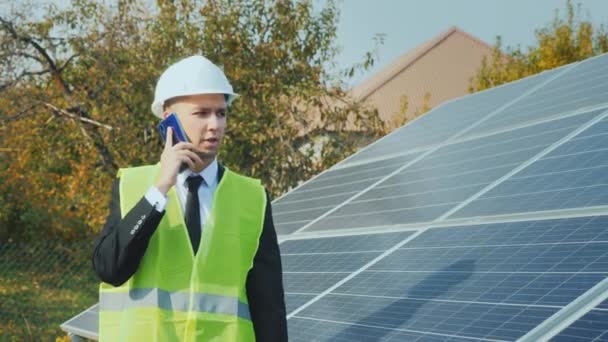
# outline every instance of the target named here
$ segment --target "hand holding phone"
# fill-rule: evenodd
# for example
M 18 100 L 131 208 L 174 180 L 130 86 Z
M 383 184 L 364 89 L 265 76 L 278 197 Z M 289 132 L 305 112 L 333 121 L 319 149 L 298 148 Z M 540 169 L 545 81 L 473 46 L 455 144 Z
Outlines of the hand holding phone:
M 173 138 L 172 145 L 174 145 L 180 142 L 189 142 L 186 134 L 178 118 L 176 113 L 171 113 L 164 119 L 159 123 L 158 128 L 163 140 L 163 142 L 166 141 L 167 132 L 167 128 L 171 126 L 173 135 L 172 133 Z
M 197 170 L 202 169 L 203 162 L 195 152 L 193 145 L 190 143 L 181 124 L 178 119 L 176 113 L 172 113 L 159 123 L 158 128 L 164 142 L 164 148 L 160 160 L 160 169 L 158 179 L 155 184 L 158 190 L 165 194 L 176 182 L 177 173 L 189 168 L 193 170 Z M 181 142 L 187 143 L 174 146 Z M 172 141 L 168 142 L 168 138 Z

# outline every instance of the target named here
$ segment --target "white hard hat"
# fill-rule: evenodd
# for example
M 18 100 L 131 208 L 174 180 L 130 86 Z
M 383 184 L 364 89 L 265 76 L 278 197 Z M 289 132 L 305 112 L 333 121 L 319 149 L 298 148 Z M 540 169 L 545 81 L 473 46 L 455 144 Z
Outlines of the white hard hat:
M 161 74 L 156 86 L 154 101 L 151 108 L 155 116 L 162 118 L 163 114 L 163 105 L 167 100 L 175 97 L 202 94 L 225 94 L 227 97 L 227 105 L 230 105 L 238 95 L 234 93 L 231 85 L 221 69 L 203 56 L 192 56 L 181 60 L 171 66 Z

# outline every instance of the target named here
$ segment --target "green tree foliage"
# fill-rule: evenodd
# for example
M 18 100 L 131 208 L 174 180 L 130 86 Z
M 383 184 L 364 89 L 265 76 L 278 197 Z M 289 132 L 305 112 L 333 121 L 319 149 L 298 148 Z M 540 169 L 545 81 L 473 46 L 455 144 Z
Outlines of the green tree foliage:
M 416 108 L 413 112 L 408 114 L 410 104 L 409 99 L 406 95 L 402 95 L 399 99 L 400 101 L 400 105 L 398 110 L 392 114 L 392 120 L 386 124 L 386 125 L 389 130 L 393 130 L 403 126 L 411 119 L 422 115 L 431 110 L 430 99 L 431 101 L 431 94 L 427 91 L 424 95 L 422 99 L 422 103 L 420 104 L 420 108 Z
M 593 26 L 591 22 L 582 20 L 580 15 L 581 9 L 580 5 L 575 7 L 570 0 L 566 4 L 565 17 L 561 17 L 557 10 L 552 23 L 546 27 L 536 31 L 536 44 L 523 51 L 520 47 L 503 49 L 500 37 L 498 37 L 493 54 L 488 58 L 483 60 L 482 64 L 475 77 L 471 80 L 470 91 L 474 92 L 489 88 L 567 64 L 585 59 L 608 51 L 608 35 L 603 26 L 598 28 Z
M 0 15 L 0 240 L 24 239 L 46 233 L 70 239 L 98 230 L 104 221 L 111 182 L 118 168 L 157 162 L 162 146 L 155 128 L 157 121 L 150 111 L 155 83 L 162 71 L 171 63 L 191 54 L 203 54 L 223 67 L 241 97 L 229 111 L 227 135 L 220 158 L 229 168 L 261 179 L 274 195 L 278 195 L 353 152 L 358 135 L 376 137 L 384 133 L 384 127 L 376 113 L 349 99 L 343 88 L 342 76 L 328 73 L 326 67 L 332 63 L 337 52 L 335 41 L 338 10 L 331 0 L 319 9 L 309 0 L 186 0 L 176 1 L 160 0 L 151 8 L 145 0 L 121 0 L 110 6 L 91 0 L 74 0 L 66 9 L 53 6 L 43 9 L 26 4 L 9 14 Z M 320 135 L 332 136 L 321 148 L 318 158 L 311 158 L 312 151 L 301 147 L 315 141 Z

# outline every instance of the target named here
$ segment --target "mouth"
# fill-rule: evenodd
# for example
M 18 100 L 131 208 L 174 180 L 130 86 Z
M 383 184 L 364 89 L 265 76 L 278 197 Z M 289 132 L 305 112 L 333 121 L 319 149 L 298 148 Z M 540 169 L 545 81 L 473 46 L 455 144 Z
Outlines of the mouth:
M 219 143 L 219 139 L 214 137 L 210 138 L 207 138 L 202 140 L 204 145 L 211 146 L 217 146 Z

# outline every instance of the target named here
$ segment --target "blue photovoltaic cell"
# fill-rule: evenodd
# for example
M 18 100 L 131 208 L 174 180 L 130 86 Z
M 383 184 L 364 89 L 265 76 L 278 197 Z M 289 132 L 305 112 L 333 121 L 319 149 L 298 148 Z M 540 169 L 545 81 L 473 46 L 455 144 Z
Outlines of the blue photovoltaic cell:
M 356 167 L 346 167 L 328 171 L 324 173 L 273 203 L 273 216 L 276 229 L 278 234 L 290 234 L 361 191 L 388 174 L 416 158 L 417 154 L 410 154 L 380 161 L 367 165 L 360 165 Z
M 382 253 L 380 252 L 359 252 L 355 253 L 335 254 L 305 254 L 297 255 L 283 254 L 282 257 L 283 266 L 285 270 L 297 270 L 300 272 L 352 272 Z
M 293 318 L 288 321 L 289 339 L 293 342 L 328 341 L 349 342 L 375 342 L 379 341 L 390 342 L 404 342 L 402 341 L 414 342 L 471 342 L 471 339 L 467 339 L 440 335 L 424 334 L 413 332 L 361 325 L 350 325 L 350 323 L 340 322 L 330 322 L 312 319 Z
M 600 310 L 592 310 L 586 314 L 555 336 L 551 341 L 556 342 L 588 342 L 586 341 L 608 342 L 608 311 Z
M 567 112 L 590 106 L 601 104 L 608 104 L 608 56 L 604 56 L 581 62 L 576 66 L 552 81 L 542 88 L 527 96 L 520 101 L 509 107 L 499 114 L 489 119 L 474 129 L 469 133 L 477 133 L 494 129 L 501 129 L 513 125 L 524 123 L 531 120 L 536 120 L 553 115 Z
M 526 91 L 554 76 L 564 69 L 555 69 L 538 75 L 469 96 L 444 104 L 394 132 L 341 163 L 343 165 L 397 153 L 403 153 L 409 150 L 423 146 L 440 143 L 458 133 L 505 104 L 521 95 Z
M 591 119 L 599 114 L 595 112 L 571 117 L 449 145 L 442 148 L 420 160 L 379 184 L 354 200 L 304 230 L 306 231 L 366 227 L 430 221 L 436 219 L 449 210 L 501 177 Z
M 572 243 L 602 241 L 608 241 L 608 217 L 599 216 L 597 217 L 588 217 L 531 221 L 478 225 L 472 226 L 452 227 L 448 229 L 430 229 L 407 244 L 407 248 L 438 247 L 479 246 L 529 244 Z
M 491 215 L 574 208 L 608 205 L 608 120 L 604 119 L 510 178 L 460 210 L 453 214 L 450 218 Z
M 318 341 L 338 341 L 357 334 L 356 327 L 363 326 L 386 328 L 383 332 L 376 336 L 376 340 L 381 340 L 396 329 L 408 330 L 412 332 L 442 334 L 462 338 L 482 338 L 512 341 L 520 337 L 557 311 L 556 308 L 516 306 L 501 306 L 486 304 L 445 302 L 426 300 L 368 297 L 329 294 L 293 317 L 342 322 L 345 326 L 339 331 L 318 331 Z
M 286 294 L 285 296 L 286 310 L 287 314 L 288 314 L 304 304 L 309 301 L 316 296 L 314 295 L 313 295 L 291 294 Z
M 422 333 L 431 333 L 464 338 L 486 338 L 512 341 L 520 337 L 581 295 L 608 276 L 608 216 L 504 223 L 429 229 L 414 239 L 349 280 L 296 315 L 300 318 L 340 322 L 345 326 L 340 331 L 335 325 L 319 339 L 323 341 L 354 334 L 347 325 L 352 324 L 379 329 L 404 329 Z
M 326 290 L 385 251 L 411 235 L 413 232 L 399 232 L 395 233 L 372 234 L 336 237 L 289 240 L 282 243 L 280 247 L 282 255 L 284 287 L 287 295 L 316 295 Z
M 340 271 L 332 272 L 320 272 L 310 271 L 306 272 L 298 271 L 290 271 L 285 269 L 283 276 L 284 286 L 285 291 L 290 294 L 319 294 L 335 284 L 350 274 L 352 272 L 344 272 Z
M 582 294 L 592 286 L 606 278 L 607 274 L 589 274 L 579 275 L 571 273 L 565 274 L 543 274 L 539 271 L 527 273 L 522 272 L 486 271 L 474 268 L 475 263 L 468 260 L 453 263 L 441 269 L 434 271 L 398 271 L 386 269 L 364 271 L 334 291 L 335 294 L 361 296 L 382 296 L 391 298 L 441 300 L 482 303 L 531 305 L 564 306 Z
M 390 248 L 400 241 L 412 234 L 412 232 L 398 232 L 396 233 L 369 234 L 346 236 L 288 240 L 283 242 L 280 247 L 282 254 L 311 253 L 352 252 L 363 251 L 383 251 Z
M 413 290 L 417 297 L 428 298 L 441 293 L 442 299 L 552 305 L 564 305 L 583 293 L 608 275 L 608 219 L 603 217 L 508 223 L 444 229 L 431 229 L 410 242 L 403 248 L 385 258 L 337 290 L 337 292 L 397 296 L 411 295 Z M 425 282 L 426 286 L 414 287 L 428 277 L 433 280 Z M 449 291 L 442 290 L 445 284 L 450 284 Z
M 296 231 L 301 228 L 309 222 L 308 220 L 306 221 L 302 221 L 290 223 L 275 224 L 275 229 L 276 227 L 277 234 L 281 234 L 285 235 L 290 234 Z

